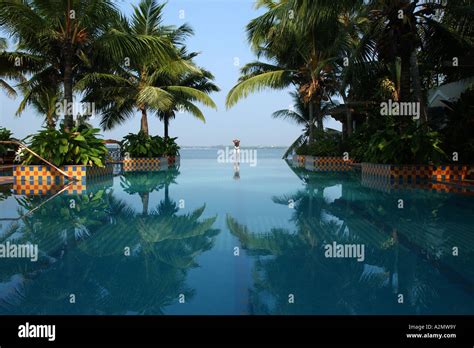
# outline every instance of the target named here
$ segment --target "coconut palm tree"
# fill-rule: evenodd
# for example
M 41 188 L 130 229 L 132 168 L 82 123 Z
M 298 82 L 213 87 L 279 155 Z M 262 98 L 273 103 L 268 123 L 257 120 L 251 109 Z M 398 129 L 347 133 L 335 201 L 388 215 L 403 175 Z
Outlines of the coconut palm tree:
M 59 90 L 43 85 L 38 86 L 34 89 L 28 89 L 27 85 L 23 85 L 21 88 L 24 96 L 15 115 L 20 117 L 28 105 L 32 105 L 39 114 L 44 116 L 47 128 L 55 129 L 59 116 L 57 113 L 57 103 L 60 102 L 61 98 Z
M 167 113 L 166 117 L 162 114 L 163 118 L 167 120 L 172 117 L 176 108 L 181 106 L 200 118 L 204 116 L 192 102 L 197 100 L 207 106 L 216 107 L 214 103 L 207 94 L 205 89 L 199 89 L 200 85 L 192 86 L 186 86 L 183 82 L 192 74 L 199 75 L 202 81 L 209 83 L 212 75 L 202 71 L 194 65 L 183 47 L 183 40 L 191 34 L 192 30 L 186 24 L 177 28 L 173 26 L 165 26 L 162 22 L 162 15 L 164 4 L 159 5 L 155 0 L 143 0 L 135 10 L 130 22 L 123 17 L 118 25 L 120 29 L 131 35 L 143 35 L 149 37 L 165 38 L 172 43 L 177 58 L 171 61 L 164 61 L 151 52 L 135 60 L 131 60 L 127 64 L 97 73 L 86 74 L 79 84 L 80 88 L 84 88 L 86 92 L 85 101 L 96 101 L 96 109 L 103 114 L 101 124 L 104 129 L 109 129 L 121 123 L 132 116 L 137 109 L 141 112 L 141 125 L 140 131 L 149 136 L 148 119 L 148 114 L 152 112 L 156 113 L 160 112 Z
M 314 140 L 314 126 L 322 130 L 322 117 L 319 104 L 323 101 L 328 101 L 330 96 L 334 94 L 337 60 L 349 50 L 351 40 L 351 36 L 345 25 L 339 20 L 341 13 L 353 12 L 360 5 L 361 1 L 340 1 L 336 3 L 322 0 L 314 1 L 279 0 L 281 1 L 257 1 L 257 7 L 265 7 L 267 11 L 259 17 L 251 21 L 247 27 L 247 31 L 250 43 L 258 56 L 266 58 L 270 63 L 256 62 L 246 65 L 242 70 L 242 75 L 237 85 L 229 92 L 226 102 L 228 107 L 233 106 L 237 101 L 250 93 L 264 88 L 283 89 L 294 84 L 297 88 L 303 100 L 308 106 L 310 117 L 317 122 L 310 122 L 309 139 Z
M 4 78 L 8 79 L 21 80 L 22 76 L 21 72 L 16 68 L 11 60 L 7 58 L 5 51 L 8 47 L 8 41 L 4 38 L 0 37 L 0 89 L 4 90 L 9 97 L 16 97 L 17 93 L 14 87 L 9 84 Z
M 146 54 L 153 54 L 156 58 L 163 61 L 170 60 L 175 53 L 167 37 L 135 34 L 122 31 L 112 25 L 121 20 L 120 14 L 113 2 L 109 0 L 75 0 L 53 1 L 28 0 L 24 1 L 10 0 L 0 0 L 0 24 L 2 28 L 19 42 L 16 52 L 11 52 L 10 57 L 19 59 L 31 73 L 31 89 L 34 89 L 36 83 L 43 83 L 47 77 L 51 80 L 53 89 L 57 83 L 61 85 L 65 102 L 69 105 L 73 102 L 73 93 L 76 83 L 85 70 L 90 70 L 105 60 L 112 61 L 117 64 L 127 59 L 134 60 Z M 73 125 L 73 117 L 68 106 L 64 112 L 64 123 L 65 129 L 70 129 Z
M 273 118 L 285 119 L 298 125 L 304 127 L 303 132 L 289 147 L 284 153 L 282 159 L 286 158 L 297 148 L 308 141 L 309 132 L 310 126 L 310 117 L 309 113 L 308 108 L 301 100 L 300 95 L 296 92 L 290 92 L 294 102 L 292 109 L 286 109 L 275 111 L 272 115 Z
M 462 58 L 467 50 L 472 50 L 473 46 L 472 35 L 473 30 L 472 21 L 473 17 L 472 10 L 469 6 L 469 1 L 444 1 L 432 0 L 428 1 L 410 0 L 399 0 L 391 1 L 371 0 L 368 4 L 371 29 L 366 33 L 375 41 L 378 58 L 385 62 L 393 63 L 396 59 L 400 59 L 400 101 L 415 101 L 421 103 L 421 121 L 426 124 L 427 120 L 425 97 L 423 91 L 418 59 L 421 51 L 431 56 L 430 47 L 439 58 L 440 47 L 445 46 L 440 44 L 440 37 L 445 42 L 451 42 L 451 47 L 455 49 L 447 54 L 452 58 L 456 51 Z M 467 25 L 460 26 L 452 25 L 452 17 Z M 447 20 L 442 20 L 443 17 L 451 18 L 451 23 Z
M 303 102 L 299 92 L 291 92 L 290 94 L 294 101 L 293 105 L 291 109 L 284 109 L 276 111 L 272 114 L 272 118 L 287 120 L 303 127 L 303 132 L 290 146 L 285 152 L 282 158 L 286 158 L 297 148 L 303 144 L 309 142 L 309 137 L 311 125 L 311 122 L 315 123 L 315 119 L 311 120 L 308 105 Z M 324 102 L 318 105 L 322 108 L 318 113 L 324 117 L 329 114 L 335 106 L 328 102 Z
M 192 70 L 179 74 L 172 74 L 163 78 L 163 82 L 159 83 L 163 85 L 163 89 L 169 93 L 172 97 L 172 103 L 168 108 L 157 111 L 157 115 L 164 124 L 164 139 L 169 138 L 169 122 L 176 117 L 176 112 L 180 111 L 181 112 L 186 111 L 196 118 L 205 123 L 205 117 L 201 110 L 194 104 L 195 98 L 189 94 L 184 94 L 179 90 L 175 90 L 172 86 L 180 86 L 196 90 L 208 94 L 212 92 L 216 92 L 220 90 L 212 81 L 214 77 L 212 73 L 200 67 L 199 71 Z

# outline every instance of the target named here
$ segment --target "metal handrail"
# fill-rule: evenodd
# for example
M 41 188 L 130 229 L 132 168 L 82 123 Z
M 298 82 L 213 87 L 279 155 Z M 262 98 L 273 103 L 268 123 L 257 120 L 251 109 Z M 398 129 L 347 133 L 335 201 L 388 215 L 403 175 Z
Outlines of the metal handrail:
M 73 181 L 79 181 L 75 177 L 71 176 L 50 162 L 40 156 L 30 149 L 24 144 L 18 141 L 14 140 L 11 140 L 7 141 L 0 141 L 0 144 L 11 144 L 18 145 L 20 148 L 25 149 L 33 155 L 39 159 L 52 167 L 61 174 L 66 177 Z

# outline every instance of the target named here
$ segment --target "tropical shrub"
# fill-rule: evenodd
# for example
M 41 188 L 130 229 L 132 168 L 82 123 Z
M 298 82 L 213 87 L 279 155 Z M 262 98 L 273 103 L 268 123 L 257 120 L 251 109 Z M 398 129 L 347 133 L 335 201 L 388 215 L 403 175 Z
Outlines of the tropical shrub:
M 297 148 L 295 152 L 299 155 L 304 155 L 326 157 L 342 156 L 341 141 L 341 136 L 339 133 L 328 131 L 320 131 L 315 131 L 315 140 L 309 144 L 306 143 Z
M 396 123 L 388 122 L 385 127 L 377 130 L 368 136 L 360 137 L 355 143 L 356 147 L 354 153 L 358 156 L 360 161 L 385 164 L 416 164 L 439 163 L 447 157 L 441 147 L 441 137 L 439 133 L 418 125 L 414 122 L 410 122 L 406 128 L 401 131 Z
M 164 147 L 164 151 L 165 155 L 174 157 L 179 155 L 179 151 L 180 147 L 177 145 L 176 140 L 178 138 L 171 138 L 167 137 L 169 138 L 165 138 L 163 142 Z
M 145 132 L 141 131 L 137 134 L 129 133 L 124 139 L 121 144 L 122 150 L 123 155 L 132 158 L 154 158 L 163 156 L 164 153 L 163 148 L 163 138 L 156 136 L 148 136 Z
M 154 158 L 166 156 L 177 156 L 179 153 L 179 147 L 175 141 L 178 138 L 163 138 L 159 136 L 150 136 L 141 130 L 138 134 L 131 133 L 124 137 L 121 146 L 123 155 L 133 158 Z
M 29 137 L 31 139 L 28 144 L 28 147 L 39 155 L 57 166 L 76 164 L 87 165 L 93 165 L 101 167 L 105 166 L 105 161 L 108 151 L 102 140 L 96 136 L 101 130 L 91 128 L 79 130 L 75 128 L 68 132 L 64 130 L 48 129 L 42 130 L 37 134 Z M 31 154 L 28 154 L 22 163 L 27 164 L 41 164 L 41 161 Z

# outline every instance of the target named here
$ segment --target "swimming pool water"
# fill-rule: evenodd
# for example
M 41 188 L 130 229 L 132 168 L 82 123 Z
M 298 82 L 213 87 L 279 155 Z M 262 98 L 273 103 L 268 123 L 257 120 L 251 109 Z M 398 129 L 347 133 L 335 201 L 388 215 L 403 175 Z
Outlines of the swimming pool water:
M 50 198 L 17 196 L 3 186 L 0 192 L 0 244 L 10 243 L 38 245 L 39 255 L 37 262 L 20 258 L 0 258 L 0 314 L 365 314 L 474 314 L 474 195 L 433 192 L 421 189 L 399 190 L 384 192 L 363 186 L 358 173 L 346 174 L 315 173 L 293 168 L 281 159 L 282 149 L 259 149 L 257 166 L 242 163 L 237 176 L 232 163 L 217 163 L 215 149 L 199 150 L 183 150 L 180 168 L 166 172 L 122 174 L 89 190 L 87 195 L 58 195 L 24 218 L 14 220 Z M 329 248 L 348 245 L 364 254 L 356 254 L 328 254 Z

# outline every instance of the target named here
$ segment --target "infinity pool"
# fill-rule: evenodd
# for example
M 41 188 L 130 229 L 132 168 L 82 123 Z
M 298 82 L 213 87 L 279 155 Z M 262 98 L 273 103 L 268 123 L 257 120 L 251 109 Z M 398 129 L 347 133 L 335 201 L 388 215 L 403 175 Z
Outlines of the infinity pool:
M 320 174 L 294 168 L 281 159 L 282 149 L 258 149 L 258 160 L 255 166 L 242 163 L 237 174 L 232 163 L 217 163 L 216 149 L 198 150 L 183 150 L 180 168 L 157 173 L 121 174 L 88 190 L 86 195 L 61 194 L 53 198 L 42 196 L 29 197 L 14 195 L 4 186 L 0 192 L 0 243 L 38 245 L 38 259 L 34 262 L 27 258 L 0 257 L 0 314 L 259 314 L 474 314 L 474 195 L 436 192 L 420 189 L 381 191 L 362 183 L 359 174 Z M 353 254 L 347 253 L 346 245 L 354 246 Z M 344 252 L 337 253 L 340 245 Z

